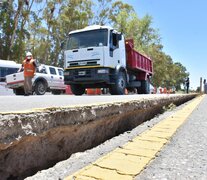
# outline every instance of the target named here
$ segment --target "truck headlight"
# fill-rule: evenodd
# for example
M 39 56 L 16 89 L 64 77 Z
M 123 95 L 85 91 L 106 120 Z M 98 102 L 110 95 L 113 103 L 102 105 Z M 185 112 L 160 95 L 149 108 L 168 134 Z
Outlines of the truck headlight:
M 109 73 L 109 69 L 98 69 L 97 72 L 99 74 L 105 74 Z

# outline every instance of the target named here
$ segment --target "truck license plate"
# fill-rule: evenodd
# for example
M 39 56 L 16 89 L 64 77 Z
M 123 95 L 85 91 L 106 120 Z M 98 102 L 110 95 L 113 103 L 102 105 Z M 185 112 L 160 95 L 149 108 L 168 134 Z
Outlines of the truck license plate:
M 82 76 L 86 75 L 86 71 L 80 71 L 79 70 L 78 75 Z

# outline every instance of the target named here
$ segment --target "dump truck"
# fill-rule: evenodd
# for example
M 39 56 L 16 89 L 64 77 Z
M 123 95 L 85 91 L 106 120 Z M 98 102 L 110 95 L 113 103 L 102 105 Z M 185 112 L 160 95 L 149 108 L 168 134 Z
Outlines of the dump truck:
M 153 67 L 152 60 L 148 57 L 140 53 L 134 49 L 134 44 L 133 39 L 125 40 L 124 35 L 112 28 L 107 26 L 92 25 L 80 30 L 71 31 L 68 36 L 64 48 L 64 80 L 65 84 L 70 85 L 73 94 L 82 96 L 87 88 L 108 88 L 111 95 L 121 95 L 125 94 L 126 90 L 136 92 L 140 94 L 150 94 L 150 79 L 153 74 Z

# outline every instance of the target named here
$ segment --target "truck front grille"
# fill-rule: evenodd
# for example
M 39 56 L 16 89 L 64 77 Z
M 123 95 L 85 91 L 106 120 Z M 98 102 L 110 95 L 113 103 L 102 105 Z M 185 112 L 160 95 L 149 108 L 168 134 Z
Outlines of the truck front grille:
M 101 60 L 100 59 L 96 59 L 94 60 L 90 60 L 78 61 L 74 61 L 72 62 L 68 61 L 69 66 L 67 67 L 73 67 L 86 66 L 101 65 L 97 62 Z
M 78 63 L 69 63 L 69 66 L 72 67 L 74 66 L 78 66 Z

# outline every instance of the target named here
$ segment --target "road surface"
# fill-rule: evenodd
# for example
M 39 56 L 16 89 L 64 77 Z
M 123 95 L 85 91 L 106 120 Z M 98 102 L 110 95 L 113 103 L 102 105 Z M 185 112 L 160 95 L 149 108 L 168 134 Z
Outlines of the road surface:
M 133 100 L 139 100 L 144 99 L 155 98 L 171 96 L 177 96 L 175 95 L 158 94 L 154 95 L 155 94 L 149 95 L 129 95 L 115 96 L 107 95 L 89 96 L 85 95 L 81 96 L 67 95 L 52 95 L 48 94 L 50 95 L 39 96 L 33 95 L 35 96 L 0 96 L 0 112 L 9 112 L 20 111 L 29 110 L 35 108 L 59 107 L 63 107 L 79 105 L 94 104 L 103 102 L 103 103 L 124 101 Z

